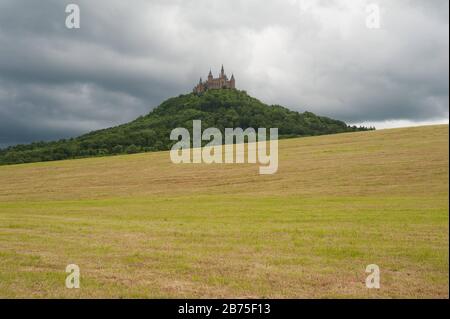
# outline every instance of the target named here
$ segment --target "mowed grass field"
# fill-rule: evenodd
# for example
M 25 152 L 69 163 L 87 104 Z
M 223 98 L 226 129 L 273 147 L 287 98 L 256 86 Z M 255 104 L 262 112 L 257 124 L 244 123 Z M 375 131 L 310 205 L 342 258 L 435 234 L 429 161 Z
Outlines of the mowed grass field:
M 259 176 L 257 165 L 176 165 L 171 163 L 168 152 L 8 166 L 0 166 L 0 297 L 13 298 L 219 298 L 226 297 L 249 298 L 449 298 L 449 176 L 448 125 L 443 125 L 284 140 L 280 141 L 280 162 L 278 174 Z M 66 266 L 73 263 L 81 268 L 81 289 L 65 288 Z M 381 289 L 367 289 L 365 268 L 370 264 L 377 264 L 381 271 Z

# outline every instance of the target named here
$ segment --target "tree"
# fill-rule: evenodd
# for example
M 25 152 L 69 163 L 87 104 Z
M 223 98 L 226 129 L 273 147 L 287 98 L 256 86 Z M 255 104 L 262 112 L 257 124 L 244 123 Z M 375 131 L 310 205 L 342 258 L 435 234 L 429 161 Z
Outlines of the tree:
M 112 153 L 115 154 L 119 154 L 123 152 L 123 147 L 121 145 L 117 145 L 112 148 Z
M 126 148 L 126 153 L 128 154 L 132 154 L 137 153 L 141 150 L 135 145 L 133 144 L 131 145 Z

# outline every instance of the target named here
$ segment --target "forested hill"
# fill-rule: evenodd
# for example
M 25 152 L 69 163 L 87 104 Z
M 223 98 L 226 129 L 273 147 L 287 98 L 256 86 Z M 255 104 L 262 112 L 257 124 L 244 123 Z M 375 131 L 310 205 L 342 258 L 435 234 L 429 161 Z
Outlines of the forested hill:
M 68 159 L 75 158 L 155 151 L 168 150 L 175 142 L 170 140 L 170 132 L 177 127 L 192 128 L 192 120 L 202 120 L 202 128 L 217 127 L 223 132 L 225 128 L 231 128 L 240 127 L 244 129 L 249 127 L 258 128 L 266 128 L 277 127 L 281 138 L 330 134 L 363 130 L 368 128 L 351 127 L 343 122 L 316 115 L 310 112 L 298 113 L 278 105 L 269 106 L 250 96 L 244 91 L 223 89 L 209 91 L 200 95 L 191 93 L 168 99 L 146 116 L 142 116 L 129 123 L 118 126 L 89 133 L 76 138 L 59 140 L 54 142 L 37 142 L 26 145 L 19 145 L 0 150 L 0 164 L 10 164 Z

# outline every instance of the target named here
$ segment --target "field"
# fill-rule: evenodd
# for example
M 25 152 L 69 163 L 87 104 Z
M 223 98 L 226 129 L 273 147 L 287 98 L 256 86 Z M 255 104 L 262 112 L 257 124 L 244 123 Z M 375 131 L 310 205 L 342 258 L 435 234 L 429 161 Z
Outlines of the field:
M 8 166 L 0 166 L 0 298 L 186 298 L 258 297 L 265 298 L 449 298 L 449 172 L 448 125 L 442 125 L 284 140 L 280 141 L 280 165 L 277 175 L 260 176 L 256 165 L 173 165 L 167 152 Z M 65 267 L 73 262 L 81 268 L 81 289 L 65 288 Z M 381 271 L 381 289 L 367 289 L 365 268 L 370 264 L 377 264 Z

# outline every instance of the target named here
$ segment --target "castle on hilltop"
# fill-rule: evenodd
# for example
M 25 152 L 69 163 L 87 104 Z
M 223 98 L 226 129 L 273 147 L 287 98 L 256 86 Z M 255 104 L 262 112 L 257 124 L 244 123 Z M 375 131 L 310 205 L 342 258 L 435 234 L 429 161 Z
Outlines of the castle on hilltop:
M 201 93 L 206 91 L 210 89 L 220 89 L 224 88 L 235 89 L 235 79 L 233 74 L 229 80 L 228 79 L 228 78 L 224 71 L 224 68 L 222 64 L 221 72 L 218 78 L 214 78 L 212 74 L 211 70 L 210 70 L 207 81 L 202 82 L 202 78 L 200 78 L 200 80 L 193 90 L 194 93 Z

